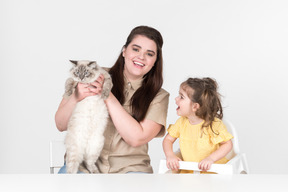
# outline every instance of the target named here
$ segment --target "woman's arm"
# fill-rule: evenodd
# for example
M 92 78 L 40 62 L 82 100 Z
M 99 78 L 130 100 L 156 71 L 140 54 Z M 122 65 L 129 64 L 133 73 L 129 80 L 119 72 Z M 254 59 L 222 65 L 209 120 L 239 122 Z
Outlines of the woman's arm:
M 55 121 L 57 129 L 62 132 L 67 130 L 67 125 L 73 111 L 77 103 L 77 99 L 75 97 L 73 93 L 69 99 L 67 99 L 63 98 L 59 106 L 57 111 L 56 112 L 55 117 Z
M 116 128 L 121 136 L 125 141 L 125 142 L 134 147 L 136 147 L 147 143 L 155 137 L 160 131 L 163 125 L 157 123 L 151 120 L 145 119 L 139 123 L 137 120 L 136 120 L 127 112 L 125 110 L 114 95 L 110 92 L 110 93 L 109 97 L 105 100 L 110 116 Z
M 94 82 L 90 84 L 91 85 L 87 84 L 78 83 L 76 88 L 75 90 L 69 98 L 63 98 L 56 112 L 55 117 L 55 121 L 57 129 L 62 132 L 62 131 L 66 131 L 67 129 L 68 122 L 77 103 L 87 97 L 99 94 L 101 91 L 102 84 L 104 80 L 104 76 L 100 75 L 98 79 Z
M 166 162 L 167 168 L 174 170 L 178 170 L 179 168 L 179 161 L 181 161 L 181 159 L 175 155 L 175 153 L 173 151 L 173 144 L 176 140 L 178 138 L 175 138 L 169 135 L 169 132 L 165 137 L 163 141 L 163 148 L 166 158 Z
M 230 141 L 220 143 L 220 147 L 206 158 L 201 161 L 198 166 L 200 170 L 206 171 L 210 169 L 211 165 L 212 164 L 217 161 L 223 158 L 224 157 L 232 150 L 233 144 L 231 140 L 228 140 Z

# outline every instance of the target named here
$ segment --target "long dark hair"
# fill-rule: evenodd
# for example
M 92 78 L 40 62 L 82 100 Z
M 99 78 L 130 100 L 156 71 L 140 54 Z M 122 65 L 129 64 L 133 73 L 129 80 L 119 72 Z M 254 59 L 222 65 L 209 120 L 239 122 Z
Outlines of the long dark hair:
M 208 77 L 200 79 L 201 78 L 189 78 L 184 82 L 181 84 L 181 88 L 186 91 L 187 94 L 191 101 L 199 104 L 200 108 L 196 111 L 196 116 L 201 117 L 199 118 L 204 119 L 204 124 L 203 122 L 202 128 L 210 126 L 211 130 L 216 134 L 212 128 L 212 124 L 215 118 L 216 117 L 220 119 L 224 118 L 223 117 L 223 112 L 221 102 L 221 95 L 217 92 L 218 86 L 217 82 L 213 79 Z
M 142 35 L 152 40 L 156 43 L 157 49 L 157 59 L 154 65 L 150 71 L 145 75 L 141 86 L 134 94 L 131 99 L 132 111 L 132 116 L 138 121 L 142 121 L 145 117 L 151 102 L 154 98 L 162 86 L 163 82 L 163 63 L 162 52 L 163 40 L 160 32 L 155 29 L 151 27 L 145 26 L 138 26 L 131 31 L 123 48 L 127 48 L 136 35 Z M 115 63 L 112 67 L 109 72 L 112 77 L 113 85 L 112 92 L 121 104 L 123 104 L 125 100 L 124 91 L 124 73 L 123 75 L 124 67 L 124 58 L 121 52 L 118 58 Z

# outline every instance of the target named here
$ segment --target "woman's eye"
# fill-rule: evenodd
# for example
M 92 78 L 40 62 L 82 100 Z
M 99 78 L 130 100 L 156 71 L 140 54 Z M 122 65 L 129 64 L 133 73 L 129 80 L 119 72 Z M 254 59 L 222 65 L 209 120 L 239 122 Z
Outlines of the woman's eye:
M 140 49 L 134 48 L 132 48 L 132 50 L 138 52 L 139 50 Z
M 155 55 L 151 53 L 147 53 L 148 56 L 153 57 Z

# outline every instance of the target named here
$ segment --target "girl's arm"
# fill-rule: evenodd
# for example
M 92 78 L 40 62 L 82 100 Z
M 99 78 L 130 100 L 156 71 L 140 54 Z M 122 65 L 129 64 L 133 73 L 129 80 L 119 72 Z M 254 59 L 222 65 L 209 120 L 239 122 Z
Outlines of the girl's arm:
M 169 132 L 165 137 L 163 141 L 163 148 L 166 158 L 166 162 L 167 168 L 174 170 L 178 170 L 179 168 L 179 161 L 181 161 L 181 159 L 175 155 L 175 153 L 173 151 L 173 144 L 176 140 L 178 138 L 175 138 L 169 135 Z
M 163 125 L 157 123 L 151 120 L 145 119 L 143 121 L 139 122 L 132 117 L 128 112 L 126 112 L 122 105 L 119 102 L 112 92 L 110 92 L 109 96 L 105 101 L 111 118 L 117 130 L 121 136 L 125 141 L 125 142 L 134 147 L 136 147 L 147 143 L 155 137 L 160 131 Z
M 91 83 L 91 85 L 79 83 L 78 83 L 76 88 L 69 98 L 63 98 L 56 112 L 55 117 L 55 121 L 57 129 L 62 132 L 62 131 L 66 131 L 67 129 L 68 122 L 77 103 L 85 98 L 89 96 L 92 96 L 100 93 L 101 92 L 102 82 L 104 81 L 104 77 L 105 76 L 101 75 L 100 76 L 95 82 Z M 94 86 L 94 88 L 90 86 Z
M 198 166 L 200 170 L 206 171 L 210 169 L 211 165 L 212 164 L 217 161 L 223 158 L 224 157 L 232 150 L 233 144 L 231 140 L 228 140 L 230 141 L 220 143 L 220 147 L 206 158 L 201 161 Z

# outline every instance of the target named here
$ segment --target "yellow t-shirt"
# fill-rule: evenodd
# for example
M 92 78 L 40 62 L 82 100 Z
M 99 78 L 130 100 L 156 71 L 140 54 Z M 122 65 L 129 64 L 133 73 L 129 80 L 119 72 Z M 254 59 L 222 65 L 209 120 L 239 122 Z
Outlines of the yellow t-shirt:
M 225 142 L 233 138 L 233 137 L 227 130 L 225 126 L 221 120 L 217 118 L 214 119 L 212 126 L 215 133 L 210 129 L 204 128 L 202 132 L 201 127 L 204 122 L 194 125 L 190 124 L 188 118 L 184 117 L 180 117 L 174 125 L 170 125 L 167 131 L 171 136 L 175 138 L 179 138 L 180 150 L 184 161 L 199 162 L 208 156 L 219 148 L 221 142 Z M 228 163 L 228 161 L 225 157 L 214 163 L 223 164 Z

